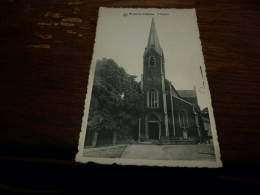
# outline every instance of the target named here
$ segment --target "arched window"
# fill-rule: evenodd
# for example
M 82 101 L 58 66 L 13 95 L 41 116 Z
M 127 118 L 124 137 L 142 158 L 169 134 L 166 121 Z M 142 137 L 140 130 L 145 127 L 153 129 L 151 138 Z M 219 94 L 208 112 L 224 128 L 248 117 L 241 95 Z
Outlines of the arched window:
M 181 128 L 187 128 L 188 126 L 188 119 L 187 112 L 183 110 L 179 112 L 179 123 Z
M 150 89 L 148 92 L 148 107 L 151 108 L 157 108 L 159 107 L 158 98 L 159 100 L 158 93 L 155 89 L 154 89 Z
M 156 61 L 154 56 L 150 56 L 149 59 L 148 64 L 149 62 L 149 67 L 155 67 L 156 65 Z

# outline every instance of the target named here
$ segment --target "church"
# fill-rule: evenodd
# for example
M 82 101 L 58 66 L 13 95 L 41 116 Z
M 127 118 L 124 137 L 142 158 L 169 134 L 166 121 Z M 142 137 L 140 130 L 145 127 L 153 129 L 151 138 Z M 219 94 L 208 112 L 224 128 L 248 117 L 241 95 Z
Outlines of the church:
M 138 141 L 141 142 L 157 143 L 162 144 L 195 144 L 202 140 L 205 134 L 200 110 L 197 99 L 196 90 L 194 86 L 194 90 L 176 90 L 172 83 L 165 77 L 165 61 L 163 51 L 159 43 L 159 39 L 157 33 L 154 19 L 152 19 L 148 41 L 143 57 L 143 73 L 141 76 L 141 83 L 140 83 L 143 96 L 143 107 L 139 123 Z M 183 79 L 189 79 L 188 77 Z

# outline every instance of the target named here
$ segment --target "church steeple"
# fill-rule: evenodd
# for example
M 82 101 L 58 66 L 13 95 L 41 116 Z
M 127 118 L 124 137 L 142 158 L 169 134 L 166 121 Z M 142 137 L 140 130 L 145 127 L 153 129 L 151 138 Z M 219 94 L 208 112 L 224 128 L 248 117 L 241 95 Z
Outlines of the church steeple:
M 160 46 L 158 37 L 154 21 L 154 19 L 152 19 L 152 23 L 151 24 L 149 37 L 146 49 L 145 50 L 145 54 L 152 48 L 160 55 L 162 54 L 162 50 Z
M 152 19 L 148 41 L 147 46 L 144 53 L 143 60 L 143 72 L 142 76 L 141 85 L 142 91 L 144 95 L 143 101 L 144 109 L 144 115 L 143 120 L 145 124 L 144 129 L 144 135 L 146 139 L 159 139 L 163 136 L 169 137 L 168 119 L 167 100 L 166 95 L 165 80 L 164 57 L 162 49 L 160 45 L 155 25 L 154 19 Z M 156 131 L 156 127 L 151 125 L 154 120 L 158 122 L 159 125 Z M 155 119 L 151 119 L 150 116 L 155 116 Z M 151 132 L 156 132 L 159 133 L 155 135 Z M 155 131 L 151 130 L 155 127 Z

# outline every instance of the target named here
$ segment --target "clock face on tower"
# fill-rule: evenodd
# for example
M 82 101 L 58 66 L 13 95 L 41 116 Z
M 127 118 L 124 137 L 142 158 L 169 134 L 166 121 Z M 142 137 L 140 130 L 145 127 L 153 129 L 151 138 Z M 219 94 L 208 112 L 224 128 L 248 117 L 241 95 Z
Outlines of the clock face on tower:
M 155 74 L 150 72 L 148 72 L 147 77 L 149 80 L 154 80 L 155 78 Z

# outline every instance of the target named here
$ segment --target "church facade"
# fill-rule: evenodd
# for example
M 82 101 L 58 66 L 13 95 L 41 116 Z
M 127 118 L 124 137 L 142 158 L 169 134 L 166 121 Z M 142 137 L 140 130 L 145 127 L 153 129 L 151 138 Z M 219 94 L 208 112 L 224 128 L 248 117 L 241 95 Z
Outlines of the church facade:
M 143 57 L 143 73 L 141 76 L 141 89 L 144 97 L 143 100 L 143 107 L 139 123 L 139 133 L 138 137 L 139 141 L 146 141 L 178 144 L 178 142 L 197 143 L 204 138 L 204 130 L 203 123 L 199 106 L 197 101 L 196 90 L 176 90 L 173 85 L 165 76 L 165 61 L 163 51 L 159 43 L 159 39 L 157 34 L 154 20 L 152 20 L 147 46 L 145 49 Z

